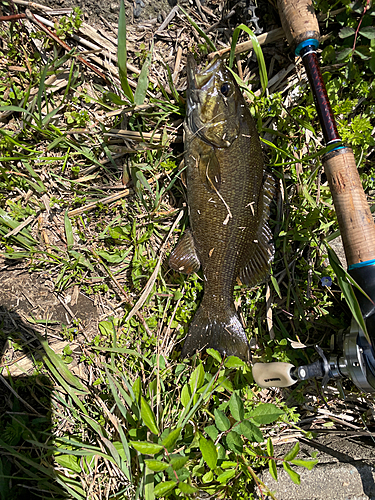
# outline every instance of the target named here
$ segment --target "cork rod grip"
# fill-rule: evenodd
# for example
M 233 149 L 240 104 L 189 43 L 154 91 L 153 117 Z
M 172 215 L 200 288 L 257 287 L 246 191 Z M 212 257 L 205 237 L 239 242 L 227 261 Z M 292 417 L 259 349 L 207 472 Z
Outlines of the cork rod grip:
M 348 266 L 359 263 L 375 259 L 375 227 L 373 219 L 362 185 L 355 162 L 354 156 L 352 150 L 348 148 L 344 148 L 331 152 L 323 157 L 323 162 L 332 195 L 346 256 Z
M 282 25 L 286 35 L 289 45 L 294 48 L 303 41 L 311 38 L 319 40 L 320 35 L 319 26 L 312 3 L 312 0 L 278 0 L 277 3 Z

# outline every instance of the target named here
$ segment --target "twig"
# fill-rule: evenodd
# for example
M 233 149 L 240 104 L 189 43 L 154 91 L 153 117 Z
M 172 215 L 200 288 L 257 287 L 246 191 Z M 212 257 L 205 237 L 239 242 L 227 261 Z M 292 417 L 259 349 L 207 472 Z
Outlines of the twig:
M 364 16 L 366 12 L 370 6 L 370 0 L 367 0 L 366 5 L 364 8 L 363 12 L 358 24 L 355 34 L 355 36 L 352 49 L 352 53 L 354 53 L 355 48 L 360 27 L 362 23 Z
M 13 0 L 11 1 L 15 4 L 26 6 L 29 8 L 34 8 L 38 10 L 50 11 L 54 10 L 53 9 L 44 5 L 24 0 Z
M 160 33 L 161 32 L 167 27 L 170 22 L 174 17 L 178 9 L 178 5 L 174 6 L 163 22 L 159 27 L 156 32 L 156 34 Z
M 152 132 L 142 132 L 142 134 L 136 131 L 116 129 L 113 129 L 109 132 L 104 133 L 104 136 L 109 136 L 111 137 L 116 136 L 120 136 L 125 139 L 138 141 L 143 142 L 146 140 L 152 140 L 158 142 L 162 141 L 163 137 L 163 134 L 159 134 Z M 176 134 L 175 138 L 174 138 L 173 142 L 182 142 L 182 135 Z
M 89 211 L 97 207 L 98 203 L 106 205 L 118 200 L 129 195 L 129 194 L 133 193 L 133 189 L 124 189 L 122 191 L 98 200 L 82 207 L 72 210 L 68 212 L 68 216 L 71 217 L 78 215 L 86 211 Z M 151 184 L 166 174 L 163 173 L 158 174 L 152 179 L 148 182 Z
M 39 211 L 37 214 L 29 216 L 29 217 L 12 230 L 8 233 L 4 235 L 4 238 L 8 238 L 17 234 L 34 220 L 38 218 L 41 212 Z
M 57 43 L 69 52 L 73 49 L 53 33 L 40 21 L 34 16 L 29 9 L 26 9 L 26 17 L 31 21 L 37 25 L 43 31 Z M 88 67 L 104 80 L 106 83 L 110 84 L 106 76 L 94 66 L 78 54 L 76 56 L 78 60 Z
M 259 44 L 262 45 L 270 43 L 274 43 L 274 42 L 282 39 L 285 37 L 285 33 L 282 28 L 278 28 L 272 31 L 259 35 L 257 38 Z M 253 44 L 251 40 L 238 44 L 235 49 L 235 54 L 238 54 L 247 51 L 251 50 L 253 48 Z M 231 49 L 231 45 L 214 53 L 210 53 L 208 56 L 209 59 L 213 59 L 216 55 L 220 57 L 229 55 Z
M 4 22 L 8 21 L 12 21 L 21 19 L 25 19 L 26 17 L 26 15 L 24 14 L 14 14 L 12 15 L 4 16 L 0 16 L 0 21 L 4 21 Z
M 90 248 L 93 255 L 97 260 L 103 267 L 107 273 L 110 278 L 116 286 L 125 299 L 125 301 L 130 307 L 134 306 L 133 302 L 129 295 L 123 288 L 106 264 L 103 261 L 94 248 Z M 138 310 L 135 314 L 142 324 L 142 325 L 149 336 L 152 337 L 152 333 L 149 328 L 146 322 L 141 313 Z

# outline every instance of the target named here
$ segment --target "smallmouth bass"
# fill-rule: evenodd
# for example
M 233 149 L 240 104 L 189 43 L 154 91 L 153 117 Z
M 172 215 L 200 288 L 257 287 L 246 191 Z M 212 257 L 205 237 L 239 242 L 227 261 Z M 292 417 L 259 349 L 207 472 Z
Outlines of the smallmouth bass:
M 264 171 L 262 150 L 255 123 L 233 76 L 220 59 L 213 60 L 204 71 L 198 72 L 194 57 L 189 54 L 187 64 L 188 83 L 186 119 L 184 124 L 185 136 L 185 161 L 190 230 L 186 230 L 170 257 L 169 264 L 175 270 L 188 274 L 198 270 L 202 266 L 204 281 L 204 297 L 191 323 L 182 351 L 182 357 L 188 357 L 198 350 L 211 347 L 226 355 L 235 355 L 245 360 L 250 360 L 249 343 L 233 302 L 233 291 L 237 276 L 245 284 L 253 286 L 267 274 L 274 252 L 271 232 L 267 222 L 270 204 L 274 190 L 272 177 Z

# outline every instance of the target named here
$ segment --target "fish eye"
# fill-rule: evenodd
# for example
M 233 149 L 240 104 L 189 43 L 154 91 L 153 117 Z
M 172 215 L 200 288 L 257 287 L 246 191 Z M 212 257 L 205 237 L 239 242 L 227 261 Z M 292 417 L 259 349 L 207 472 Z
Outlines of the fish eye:
M 230 85 L 228 83 L 225 83 L 221 86 L 220 91 L 226 98 L 229 94 L 230 90 Z

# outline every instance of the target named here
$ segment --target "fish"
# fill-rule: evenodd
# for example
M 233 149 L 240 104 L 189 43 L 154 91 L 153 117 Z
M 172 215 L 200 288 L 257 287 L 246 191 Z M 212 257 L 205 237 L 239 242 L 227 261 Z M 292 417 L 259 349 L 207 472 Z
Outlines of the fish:
M 189 222 L 190 228 L 186 230 L 170 255 L 169 264 L 172 269 L 189 275 L 202 267 L 204 283 L 204 296 L 191 322 L 181 353 L 183 359 L 209 347 L 215 349 L 225 356 L 234 355 L 246 361 L 251 359 L 248 339 L 234 304 L 233 293 L 237 278 L 246 285 L 253 286 L 267 275 L 274 253 L 271 231 L 268 222 L 271 204 L 274 194 L 274 178 L 265 170 L 262 150 L 254 119 L 234 78 L 221 59 L 214 59 L 206 68 L 199 72 L 194 57 L 189 54 L 187 62 L 186 118 L 184 124 L 185 165 Z

